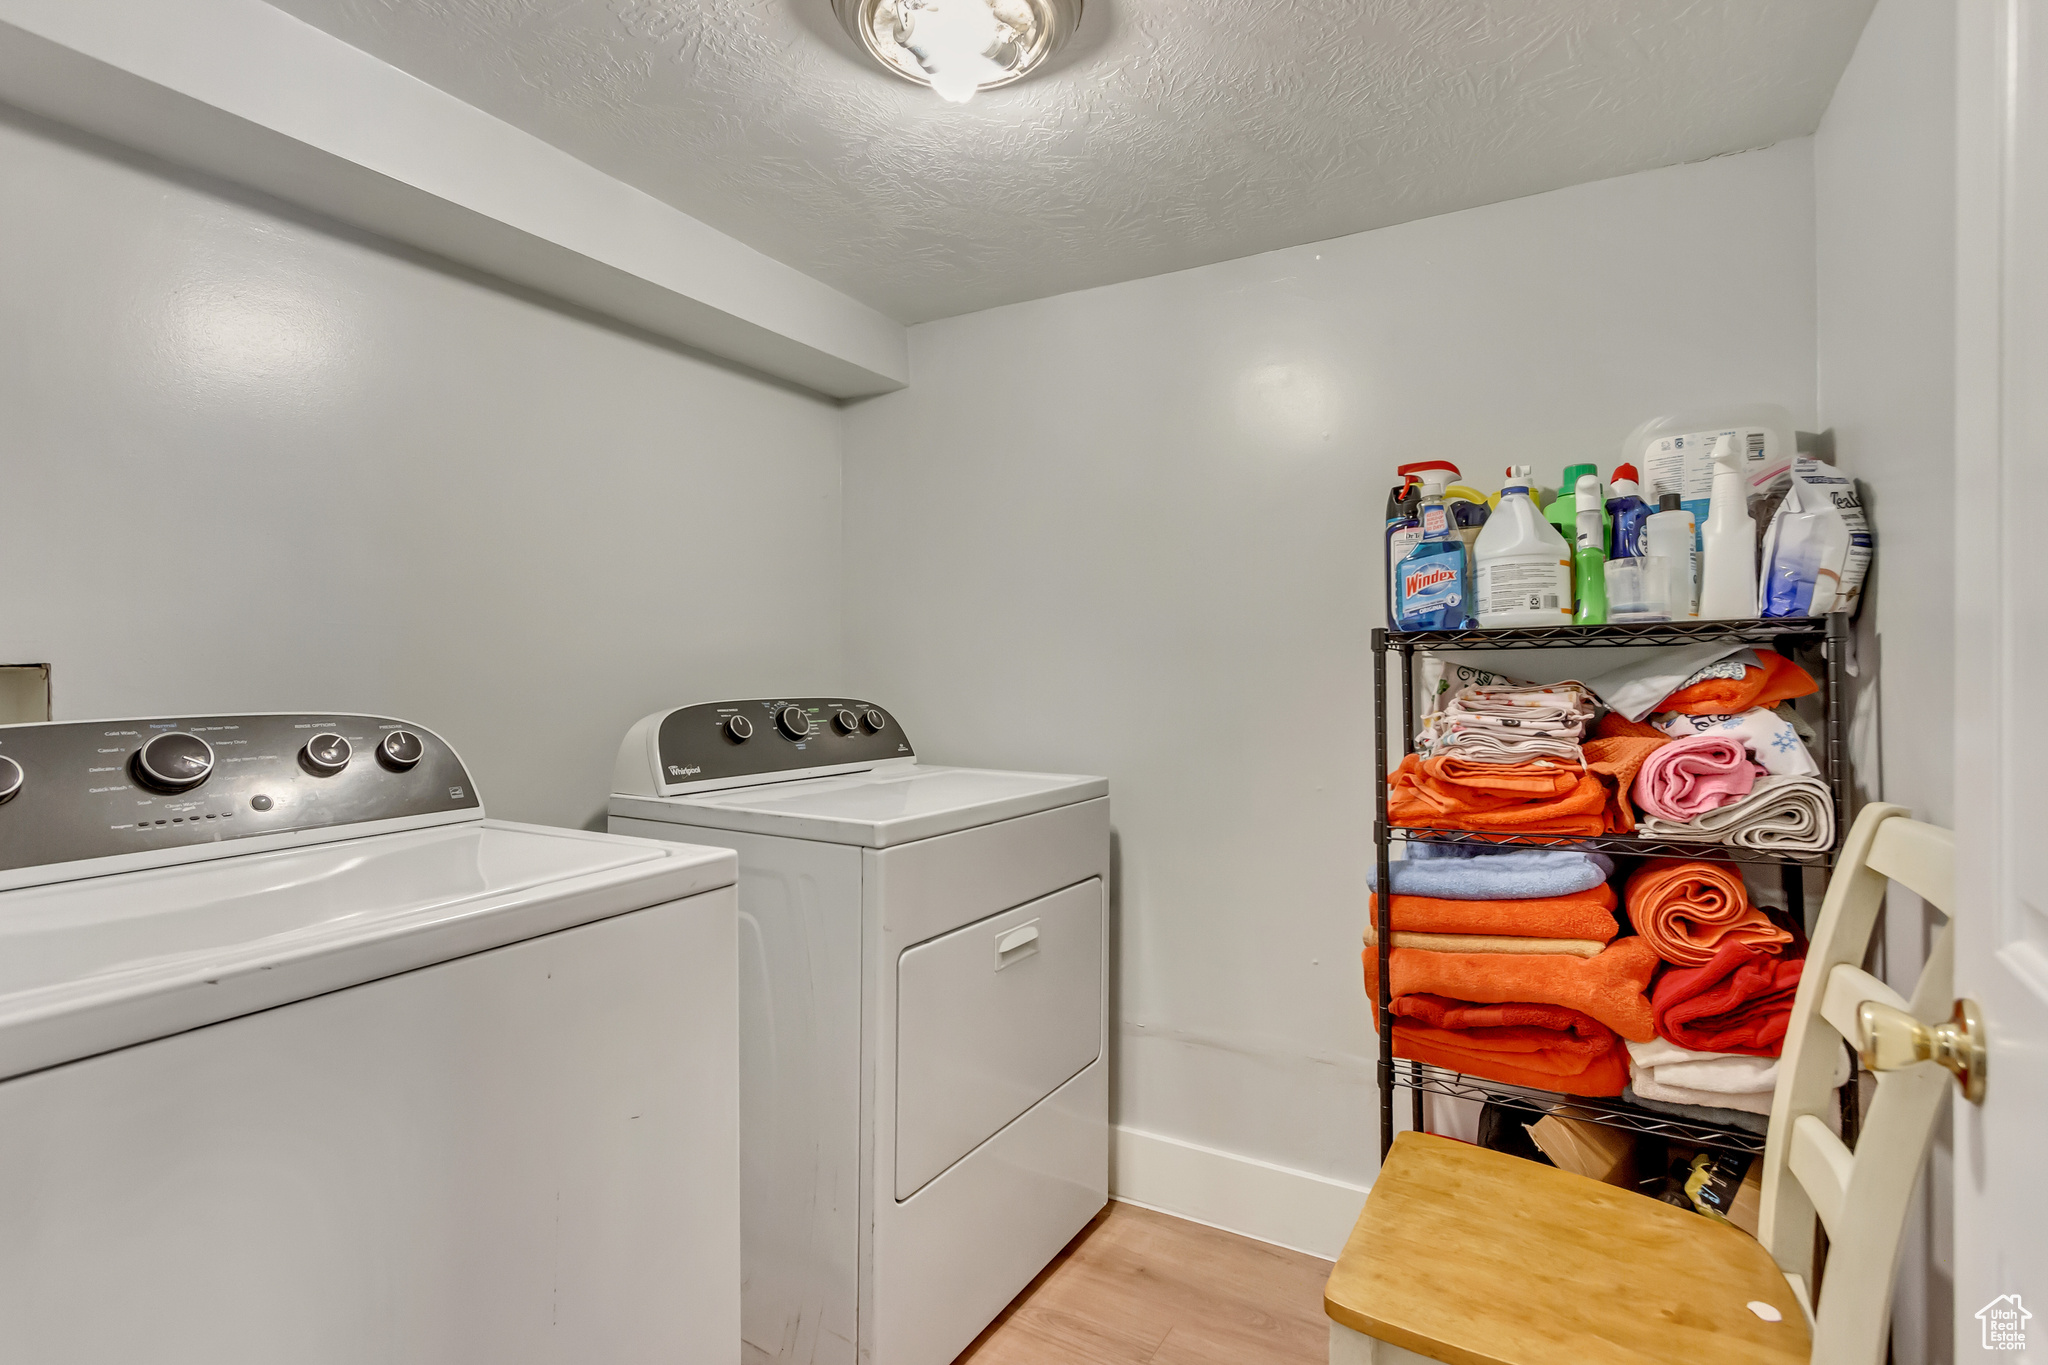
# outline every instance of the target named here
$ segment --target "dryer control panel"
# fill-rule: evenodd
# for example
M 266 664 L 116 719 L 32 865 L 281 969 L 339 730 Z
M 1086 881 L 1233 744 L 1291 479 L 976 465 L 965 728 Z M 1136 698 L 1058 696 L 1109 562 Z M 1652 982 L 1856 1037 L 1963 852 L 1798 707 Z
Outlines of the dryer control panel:
M 865 770 L 886 762 L 916 760 L 911 744 L 890 712 L 870 702 L 841 697 L 785 697 L 691 705 L 645 718 L 626 739 L 620 762 L 620 792 L 665 796 L 771 780 Z
M 128 855 L 177 855 L 126 859 L 106 871 L 188 859 L 193 848 L 242 839 L 414 818 L 423 823 L 482 816 L 482 806 L 462 762 L 445 742 L 426 728 L 387 718 L 331 713 L 176 717 L 0 726 L 0 872 Z

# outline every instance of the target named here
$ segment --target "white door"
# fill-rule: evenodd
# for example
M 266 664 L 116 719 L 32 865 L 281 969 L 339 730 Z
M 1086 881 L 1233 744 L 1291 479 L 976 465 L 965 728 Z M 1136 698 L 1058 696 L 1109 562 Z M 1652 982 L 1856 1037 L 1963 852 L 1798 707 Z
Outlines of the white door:
M 1959 51 L 1956 662 L 1959 709 L 1956 738 L 1957 891 L 1955 991 L 1981 1005 L 1989 1039 L 1988 1089 L 1983 1104 L 1954 1104 L 1955 1302 L 1957 1361 L 1984 1359 L 1988 1340 L 2002 1331 L 2025 1333 L 2026 1349 L 2048 1352 L 2048 1173 L 2041 1160 L 2048 1115 L 2048 797 L 2041 786 L 2048 750 L 2038 706 L 2048 693 L 2048 538 L 2037 522 L 2048 495 L 2048 7 L 2035 0 L 1962 0 Z

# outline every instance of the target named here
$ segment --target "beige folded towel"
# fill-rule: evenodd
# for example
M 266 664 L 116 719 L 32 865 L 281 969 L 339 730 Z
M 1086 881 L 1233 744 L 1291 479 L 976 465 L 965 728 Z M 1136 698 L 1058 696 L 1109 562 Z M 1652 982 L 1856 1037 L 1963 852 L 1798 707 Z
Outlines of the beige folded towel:
M 1487 935 L 1462 935 L 1396 931 L 1393 935 L 1393 947 L 1437 952 L 1566 955 L 1591 958 L 1598 955 L 1608 944 L 1596 940 L 1560 939 Z M 1376 926 L 1368 922 L 1363 940 L 1368 947 L 1377 947 Z

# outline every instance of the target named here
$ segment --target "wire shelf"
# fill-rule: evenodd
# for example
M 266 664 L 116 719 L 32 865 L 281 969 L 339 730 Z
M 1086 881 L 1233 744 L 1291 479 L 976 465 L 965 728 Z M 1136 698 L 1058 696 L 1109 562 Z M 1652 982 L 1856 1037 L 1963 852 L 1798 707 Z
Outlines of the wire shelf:
M 1592 836 L 1507 835 L 1500 832 L 1405 826 L 1388 829 L 1387 836 L 1413 842 L 1483 843 L 1504 848 L 1515 847 L 1557 848 L 1651 857 L 1673 857 L 1681 859 L 1827 867 L 1833 865 L 1834 850 L 1780 850 L 1756 849 L 1703 841 L 1659 840 L 1632 835 Z
M 1827 617 L 1813 617 L 1555 626 L 1462 631 L 1386 631 L 1388 643 L 1399 650 L 1475 649 L 1499 650 L 1577 647 L 1670 645 L 1729 642 L 1770 644 L 1781 640 L 1816 644 L 1825 638 Z
M 1763 1153 L 1766 1137 L 1746 1130 L 1683 1119 L 1632 1106 L 1617 1099 L 1595 1099 L 1566 1095 L 1493 1081 L 1399 1058 L 1394 1062 L 1394 1086 L 1450 1098 L 1511 1103 L 1543 1114 L 1588 1121 L 1636 1133 L 1754 1155 Z

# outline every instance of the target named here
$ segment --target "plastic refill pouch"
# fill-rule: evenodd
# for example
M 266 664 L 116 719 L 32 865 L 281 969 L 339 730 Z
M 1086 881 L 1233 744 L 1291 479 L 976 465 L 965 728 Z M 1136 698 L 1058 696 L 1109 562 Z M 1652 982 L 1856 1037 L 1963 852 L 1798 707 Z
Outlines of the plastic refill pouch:
M 1694 514 L 1696 530 L 1695 551 L 1703 549 L 1713 477 L 1711 453 L 1720 435 L 1734 436 L 1742 456 L 1739 472 L 1747 497 L 1749 514 L 1760 529 L 1766 525 L 1795 456 L 1796 437 L 1790 412 L 1778 405 L 1757 403 L 1717 409 L 1702 409 L 1651 419 L 1636 429 L 1623 443 L 1621 459 L 1639 468 L 1641 497 L 1654 504 L 1665 493 L 1679 494 L 1682 507 Z
M 1873 550 L 1872 537 L 1853 481 L 1810 457 L 1795 459 L 1787 489 L 1765 535 L 1758 593 L 1760 617 L 1800 617 L 1855 610 Z

